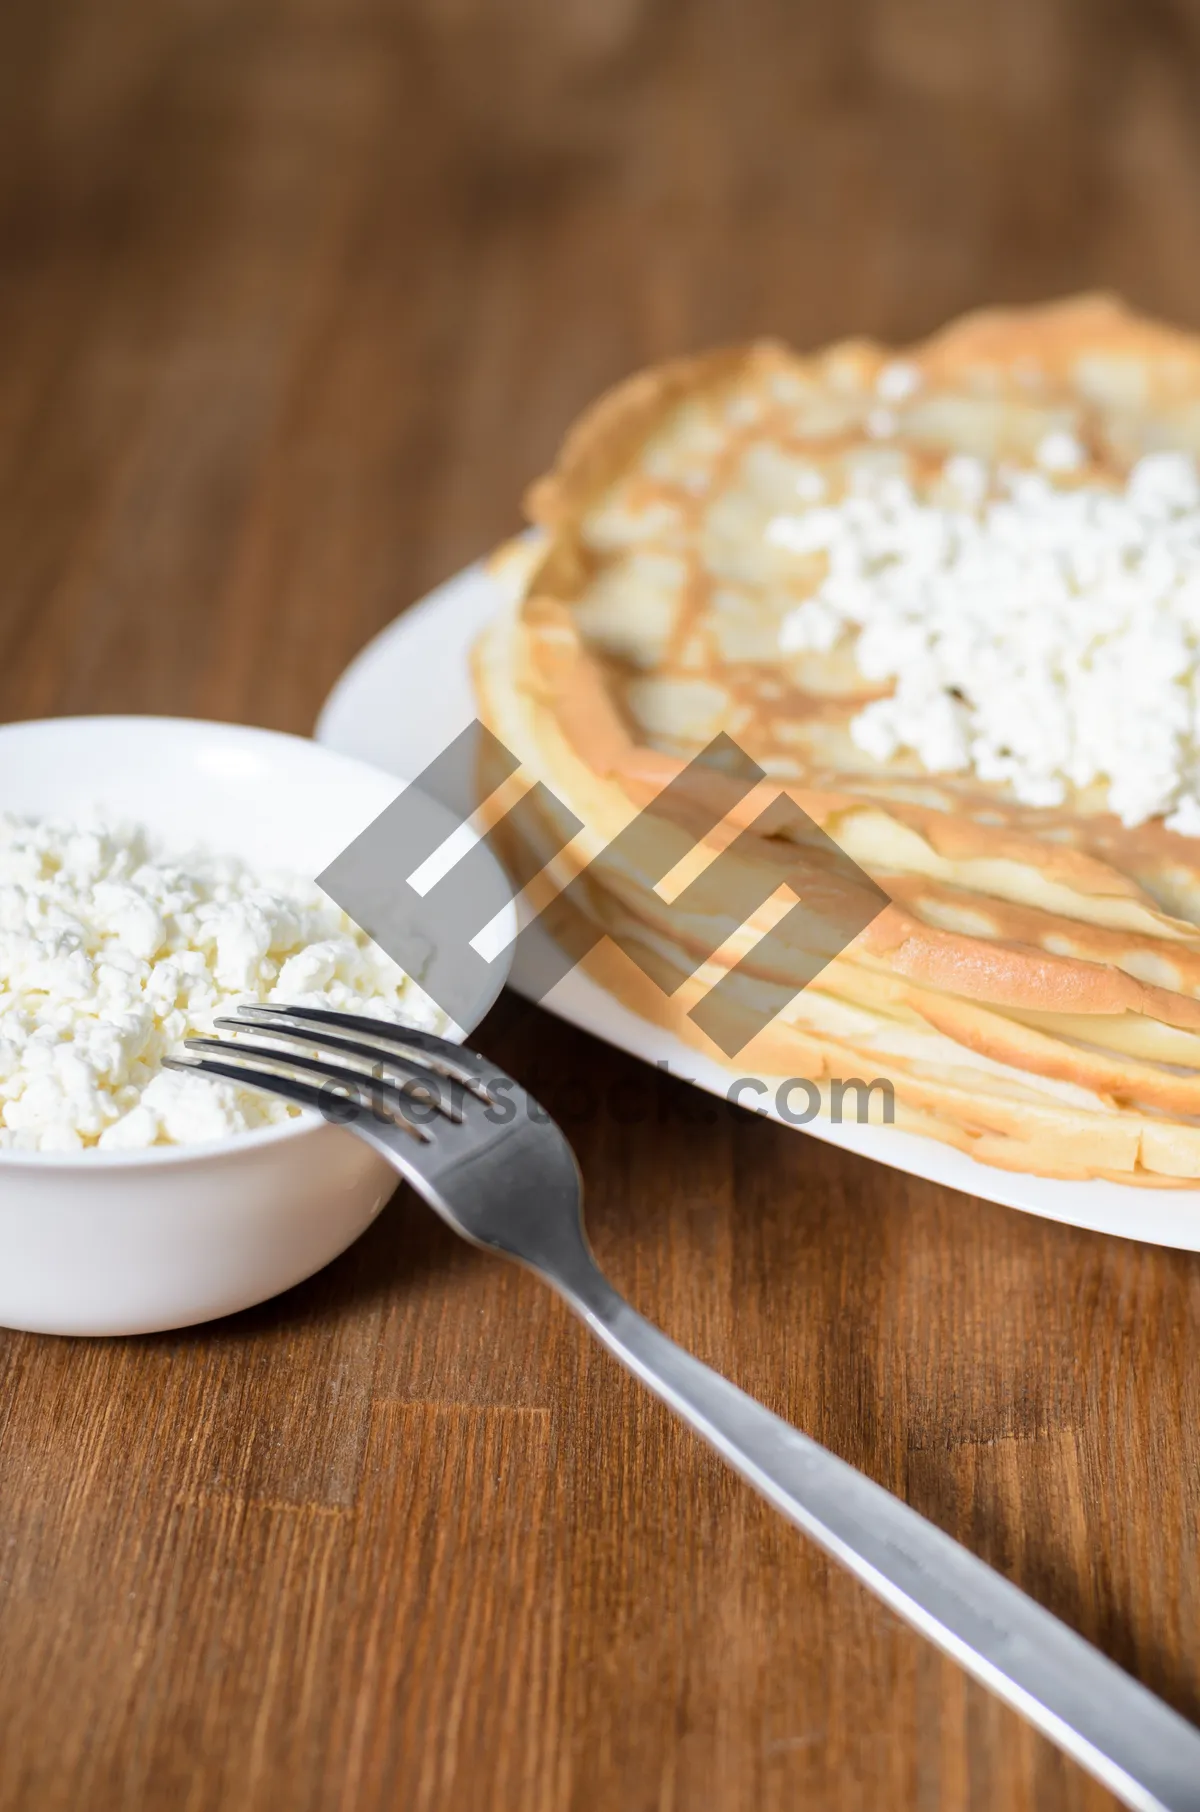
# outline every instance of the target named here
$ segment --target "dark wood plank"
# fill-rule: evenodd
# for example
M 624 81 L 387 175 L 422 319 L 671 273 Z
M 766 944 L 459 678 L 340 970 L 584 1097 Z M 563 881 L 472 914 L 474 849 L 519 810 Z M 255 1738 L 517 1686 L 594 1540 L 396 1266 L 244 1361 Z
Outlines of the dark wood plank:
M 417 594 L 516 526 L 518 494 L 581 403 L 641 360 L 763 330 L 809 343 L 855 329 L 903 339 L 970 305 L 1112 284 L 1145 306 L 1200 326 L 1200 11 L 1191 0 L 1017 0 L 989 9 L 929 0 L 619 0 L 614 6 L 306 0 L 82 0 L 66 9 L 13 0 L 0 13 L 0 716 L 112 709 L 215 714 L 304 731 L 348 657 Z M 465 1250 L 405 1194 L 339 1264 L 281 1300 L 214 1328 L 141 1341 L 71 1342 L 0 1333 L 0 1805 L 46 1812 L 495 1806 L 505 1812 L 723 1812 L 895 1807 L 1094 1811 L 1113 1802 L 779 1522 L 609 1363 L 532 1280 Z M 1200 1719 L 1200 1259 L 1086 1236 L 901 1178 L 711 1103 L 540 1015 L 502 1004 L 484 1036 L 568 1125 L 587 1175 L 595 1244 L 617 1281 L 670 1332 L 970 1544 L 1192 1717 Z

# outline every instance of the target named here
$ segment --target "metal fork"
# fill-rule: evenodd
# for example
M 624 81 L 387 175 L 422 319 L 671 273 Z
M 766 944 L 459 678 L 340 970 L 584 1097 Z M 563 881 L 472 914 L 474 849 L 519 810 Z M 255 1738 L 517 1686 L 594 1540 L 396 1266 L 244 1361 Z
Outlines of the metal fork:
M 339 1121 L 387 1157 L 401 1175 L 463 1238 L 525 1264 L 554 1288 L 605 1346 L 771 1503 L 872 1589 L 881 1599 L 1031 1722 L 1132 1808 L 1200 1812 L 1200 1733 L 1061 1622 L 916 1512 L 696 1360 L 633 1310 L 600 1272 L 585 1237 L 580 1174 L 564 1133 L 518 1084 L 482 1055 L 423 1032 L 332 1010 L 254 1005 L 216 1026 L 279 1040 L 283 1047 L 211 1038 L 188 1039 L 189 1055 L 165 1060 L 171 1068 L 194 1070 L 265 1090 Z M 334 1063 L 317 1051 L 353 1059 L 353 1065 Z

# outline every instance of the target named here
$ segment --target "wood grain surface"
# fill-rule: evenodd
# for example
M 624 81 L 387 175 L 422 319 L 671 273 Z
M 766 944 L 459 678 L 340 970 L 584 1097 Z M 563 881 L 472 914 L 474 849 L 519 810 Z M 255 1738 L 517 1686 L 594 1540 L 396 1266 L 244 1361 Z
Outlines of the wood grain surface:
M 0 13 L 0 717 L 117 710 L 216 715 L 305 732 L 345 661 L 409 601 L 515 526 L 517 497 L 581 402 L 641 360 L 766 329 L 807 345 L 852 329 L 903 339 L 972 304 L 1103 285 L 1200 329 L 1200 5 L 1178 0 L 711 0 L 412 0 L 8 0 Z M 228 1323 L 158 1338 L 85 1342 L 0 1333 L 0 1806 L 48 1812 L 427 1812 L 721 1812 L 923 1807 L 1098 1812 L 1113 1802 L 786 1527 L 621 1374 L 532 1280 L 461 1246 L 405 1193 L 355 1249 L 309 1285 Z M 502 1002 L 482 1036 L 569 1127 L 587 1178 L 594 1243 L 618 1285 L 673 1335 L 962 1539 L 1191 1717 L 1200 1720 L 1200 1259 L 1048 1225 L 896 1175 L 714 1104 L 516 1003 Z

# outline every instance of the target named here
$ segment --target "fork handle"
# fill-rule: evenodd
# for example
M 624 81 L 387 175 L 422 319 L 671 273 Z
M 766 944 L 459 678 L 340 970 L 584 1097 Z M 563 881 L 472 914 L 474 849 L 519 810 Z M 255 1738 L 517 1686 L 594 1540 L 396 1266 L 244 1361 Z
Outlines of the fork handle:
M 556 1286 L 604 1345 L 773 1505 L 872 1589 L 885 1603 L 961 1664 L 1130 1806 L 1149 1812 L 1200 1812 L 1200 1732 L 1011 1583 L 897 1498 L 759 1404 L 685 1351 L 630 1307 L 596 1269 Z

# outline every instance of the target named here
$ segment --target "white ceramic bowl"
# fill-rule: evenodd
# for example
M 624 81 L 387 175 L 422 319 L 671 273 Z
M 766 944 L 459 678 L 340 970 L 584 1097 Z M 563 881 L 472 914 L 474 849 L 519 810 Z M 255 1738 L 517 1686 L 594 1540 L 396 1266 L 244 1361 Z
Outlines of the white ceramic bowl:
M 98 1335 L 141 1333 L 193 1324 L 251 1306 L 295 1284 L 333 1259 L 364 1231 L 394 1190 L 395 1174 L 364 1142 L 313 1115 L 213 1144 L 123 1152 L 56 1154 L 0 1152 L 0 1326 L 41 1332 Z M 178 719 L 110 717 L 47 720 L 0 727 L 0 808 L 18 813 L 72 815 L 96 805 L 115 816 L 139 821 L 177 847 L 200 843 L 260 865 L 316 876 L 404 787 L 404 782 L 301 738 L 245 727 Z M 469 1032 L 491 1005 L 504 981 L 504 963 L 497 960 L 461 1031 Z M 433 804 L 449 835 L 457 827 L 451 815 Z

